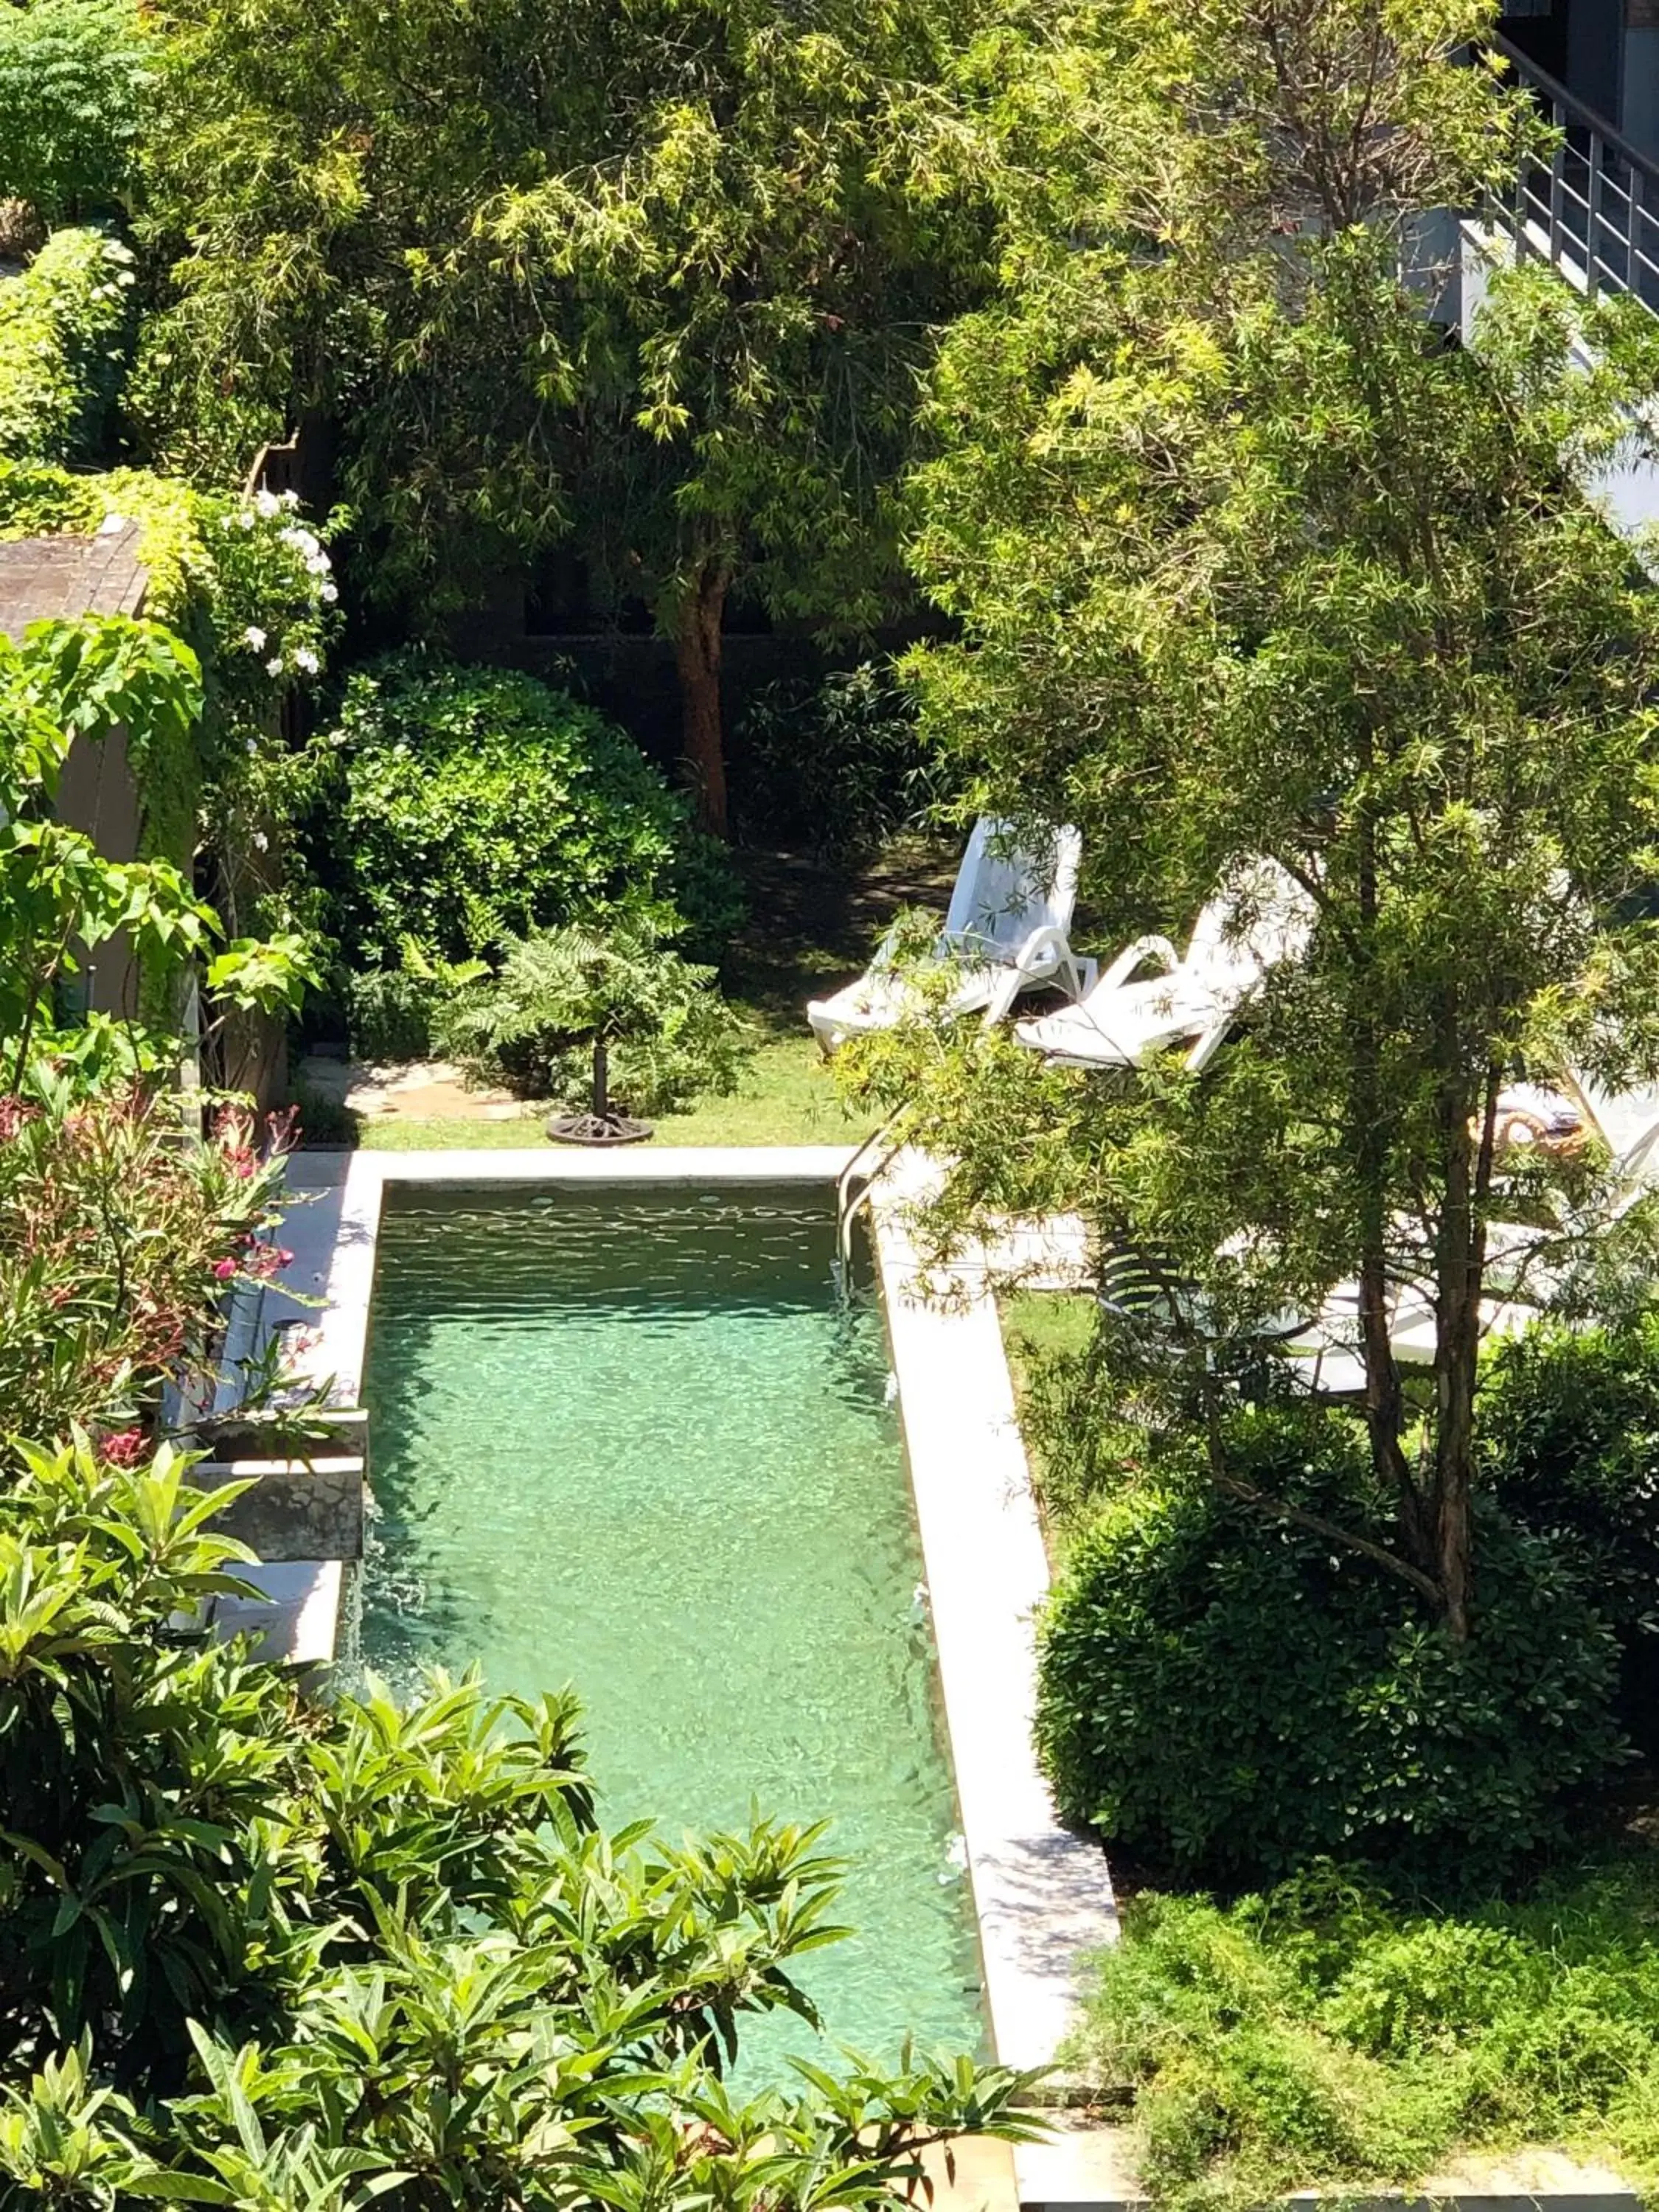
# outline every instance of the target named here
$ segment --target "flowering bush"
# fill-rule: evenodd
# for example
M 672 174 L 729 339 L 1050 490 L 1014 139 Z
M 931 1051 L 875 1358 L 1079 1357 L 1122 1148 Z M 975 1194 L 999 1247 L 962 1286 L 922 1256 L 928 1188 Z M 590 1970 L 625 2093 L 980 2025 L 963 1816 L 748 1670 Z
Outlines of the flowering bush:
M 210 593 L 215 631 L 226 686 L 240 693 L 246 684 L 256 696 L 268 696 L 270 685 L 312 679 L 320 673 L 333 623 L 331 612 L 339 597 L 322 538 L 297 519 L 297 495 L 260 491 L 247 501 L 216 501 L 220 509 L 205 537 L 215 576 Z
M 289 1133 L 232 1110 L 200 1147 L 183 1142 L 176 1102 L 135 1090 L 123 1096 L 58 1109 L 0 1097 L 0 1403 L 7 1437 L 62 1435 L 75 1423 L 103 1437 L 105 1448 L 136 1454 L 164 1380 L 198 1369 L 212 1349 L 223 1289 L 239 1277 L 264 1278 L 283 1260 L 265 1234 L 272 1222 L 276 1156 Z
M 222 698 L 268 713 L 284 684 L 308 680 L 320 672 L 335 627 L 338 594 L 325 541 L 336 524 L 314 532 L 299 520 L 295 495 L 262 492 L 247 500 L 128 468 L 82 476 L 50 464 L 0 459 L 0 539 L 62 533 L 97 534 L 138 525 L 138 554 L 149 574 L 145 611 L 187 638 L 212 665 Z

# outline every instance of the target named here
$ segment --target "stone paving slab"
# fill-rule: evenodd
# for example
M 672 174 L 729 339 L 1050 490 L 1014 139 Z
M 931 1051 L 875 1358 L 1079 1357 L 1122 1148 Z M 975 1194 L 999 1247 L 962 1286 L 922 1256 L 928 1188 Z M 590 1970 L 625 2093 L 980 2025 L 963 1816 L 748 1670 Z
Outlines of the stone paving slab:
M 1468 2155 L 1413 2188 L 1338 2197 L 1316 2191 L 1295 2192 L 1280 2201 L 1285 2207 L 1309 2212 L 1326 2203 L 1348 2212 L 1505 2212 L 1534 2205 L 1542 2212 L 1636 2212 L 1641 2200 L 1627 2182 L 1610 2168 L 1549 2148 L 1522 2147 L 1503 2154 Z M 1013 2154 L 1023 2212 L 1148 2212 L 1149 2201 L 1137 2173 L 1133 2133 L 1127 2125 L 1072 2121 L 1057 2114 L 1052 2139 L 1042 2144 L 1017 2147 Z

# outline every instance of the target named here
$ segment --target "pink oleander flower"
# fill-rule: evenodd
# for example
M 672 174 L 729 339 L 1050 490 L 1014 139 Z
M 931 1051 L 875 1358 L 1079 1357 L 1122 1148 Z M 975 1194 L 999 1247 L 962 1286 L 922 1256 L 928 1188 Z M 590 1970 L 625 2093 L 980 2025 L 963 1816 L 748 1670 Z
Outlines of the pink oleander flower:
M 225 1257 L 214 1263 L 212 1272 L 216 1279 L 221 1281 L 227 1281 L 234 1278 L 237 1271 L 237 1262 L 230 1257 Z

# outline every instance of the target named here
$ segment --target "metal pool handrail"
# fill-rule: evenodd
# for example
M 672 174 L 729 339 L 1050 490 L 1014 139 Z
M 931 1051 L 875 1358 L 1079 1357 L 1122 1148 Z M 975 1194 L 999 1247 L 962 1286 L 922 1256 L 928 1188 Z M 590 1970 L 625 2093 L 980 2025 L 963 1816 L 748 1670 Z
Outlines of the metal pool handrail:
M 878 1160 L 871 1161 L 875 1150 L 890 1133 L 902 1109 L 896 1107 L 881 1124 L 860 1144 L 838 1176 L 836 1186 L 837 1211 L 836 1255 L 842 1269 L 850 1262 L 853 1224 L 860 1209 L 869 1203 L 876 1181 L 902 1148 L 902 1140 L 893 1142 Z M 854 1182 L 861 1183 L 855 1192 Z
M 1519 81 L 1533 93 L 1557 133 L 1550 163 L 1528 162 L 1516 179 L 1511 199 L 1492 201 L 1492 212 L 1511 238 L 1517 260 L 1540 256 L 1583 284 L 1591 298 L 1601 290 L 1626 292 L 1659 310 L 1659 166 L 1505 38 L 1495 33 L 1489 42 L 1510 64 Z

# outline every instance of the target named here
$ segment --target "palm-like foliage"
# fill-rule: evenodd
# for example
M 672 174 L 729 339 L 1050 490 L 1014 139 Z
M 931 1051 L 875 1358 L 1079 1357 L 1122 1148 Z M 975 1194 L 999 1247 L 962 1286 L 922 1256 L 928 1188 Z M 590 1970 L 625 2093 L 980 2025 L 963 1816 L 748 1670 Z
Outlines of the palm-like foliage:
M 439 1018 L 437 1031 L 444 1049 L 483 1079 L 505 1080 L 522 1093 L 574 1104 L 591 1101 L 596 1116 L 606 1111 L 599 1051 L 605 1053 L 611 1083 L 630 1109 L 647 1113 L 665 1111 L 704 1092 L 727 1093 L 735 1085 L 746 1040 L 745 1025 L 716 991 L 714 969 L 685 962 L 646 923 L 627 923 L 605 933 L 580 924 L 538 933 L 513 943 L 500 975 L 459 995 Z

